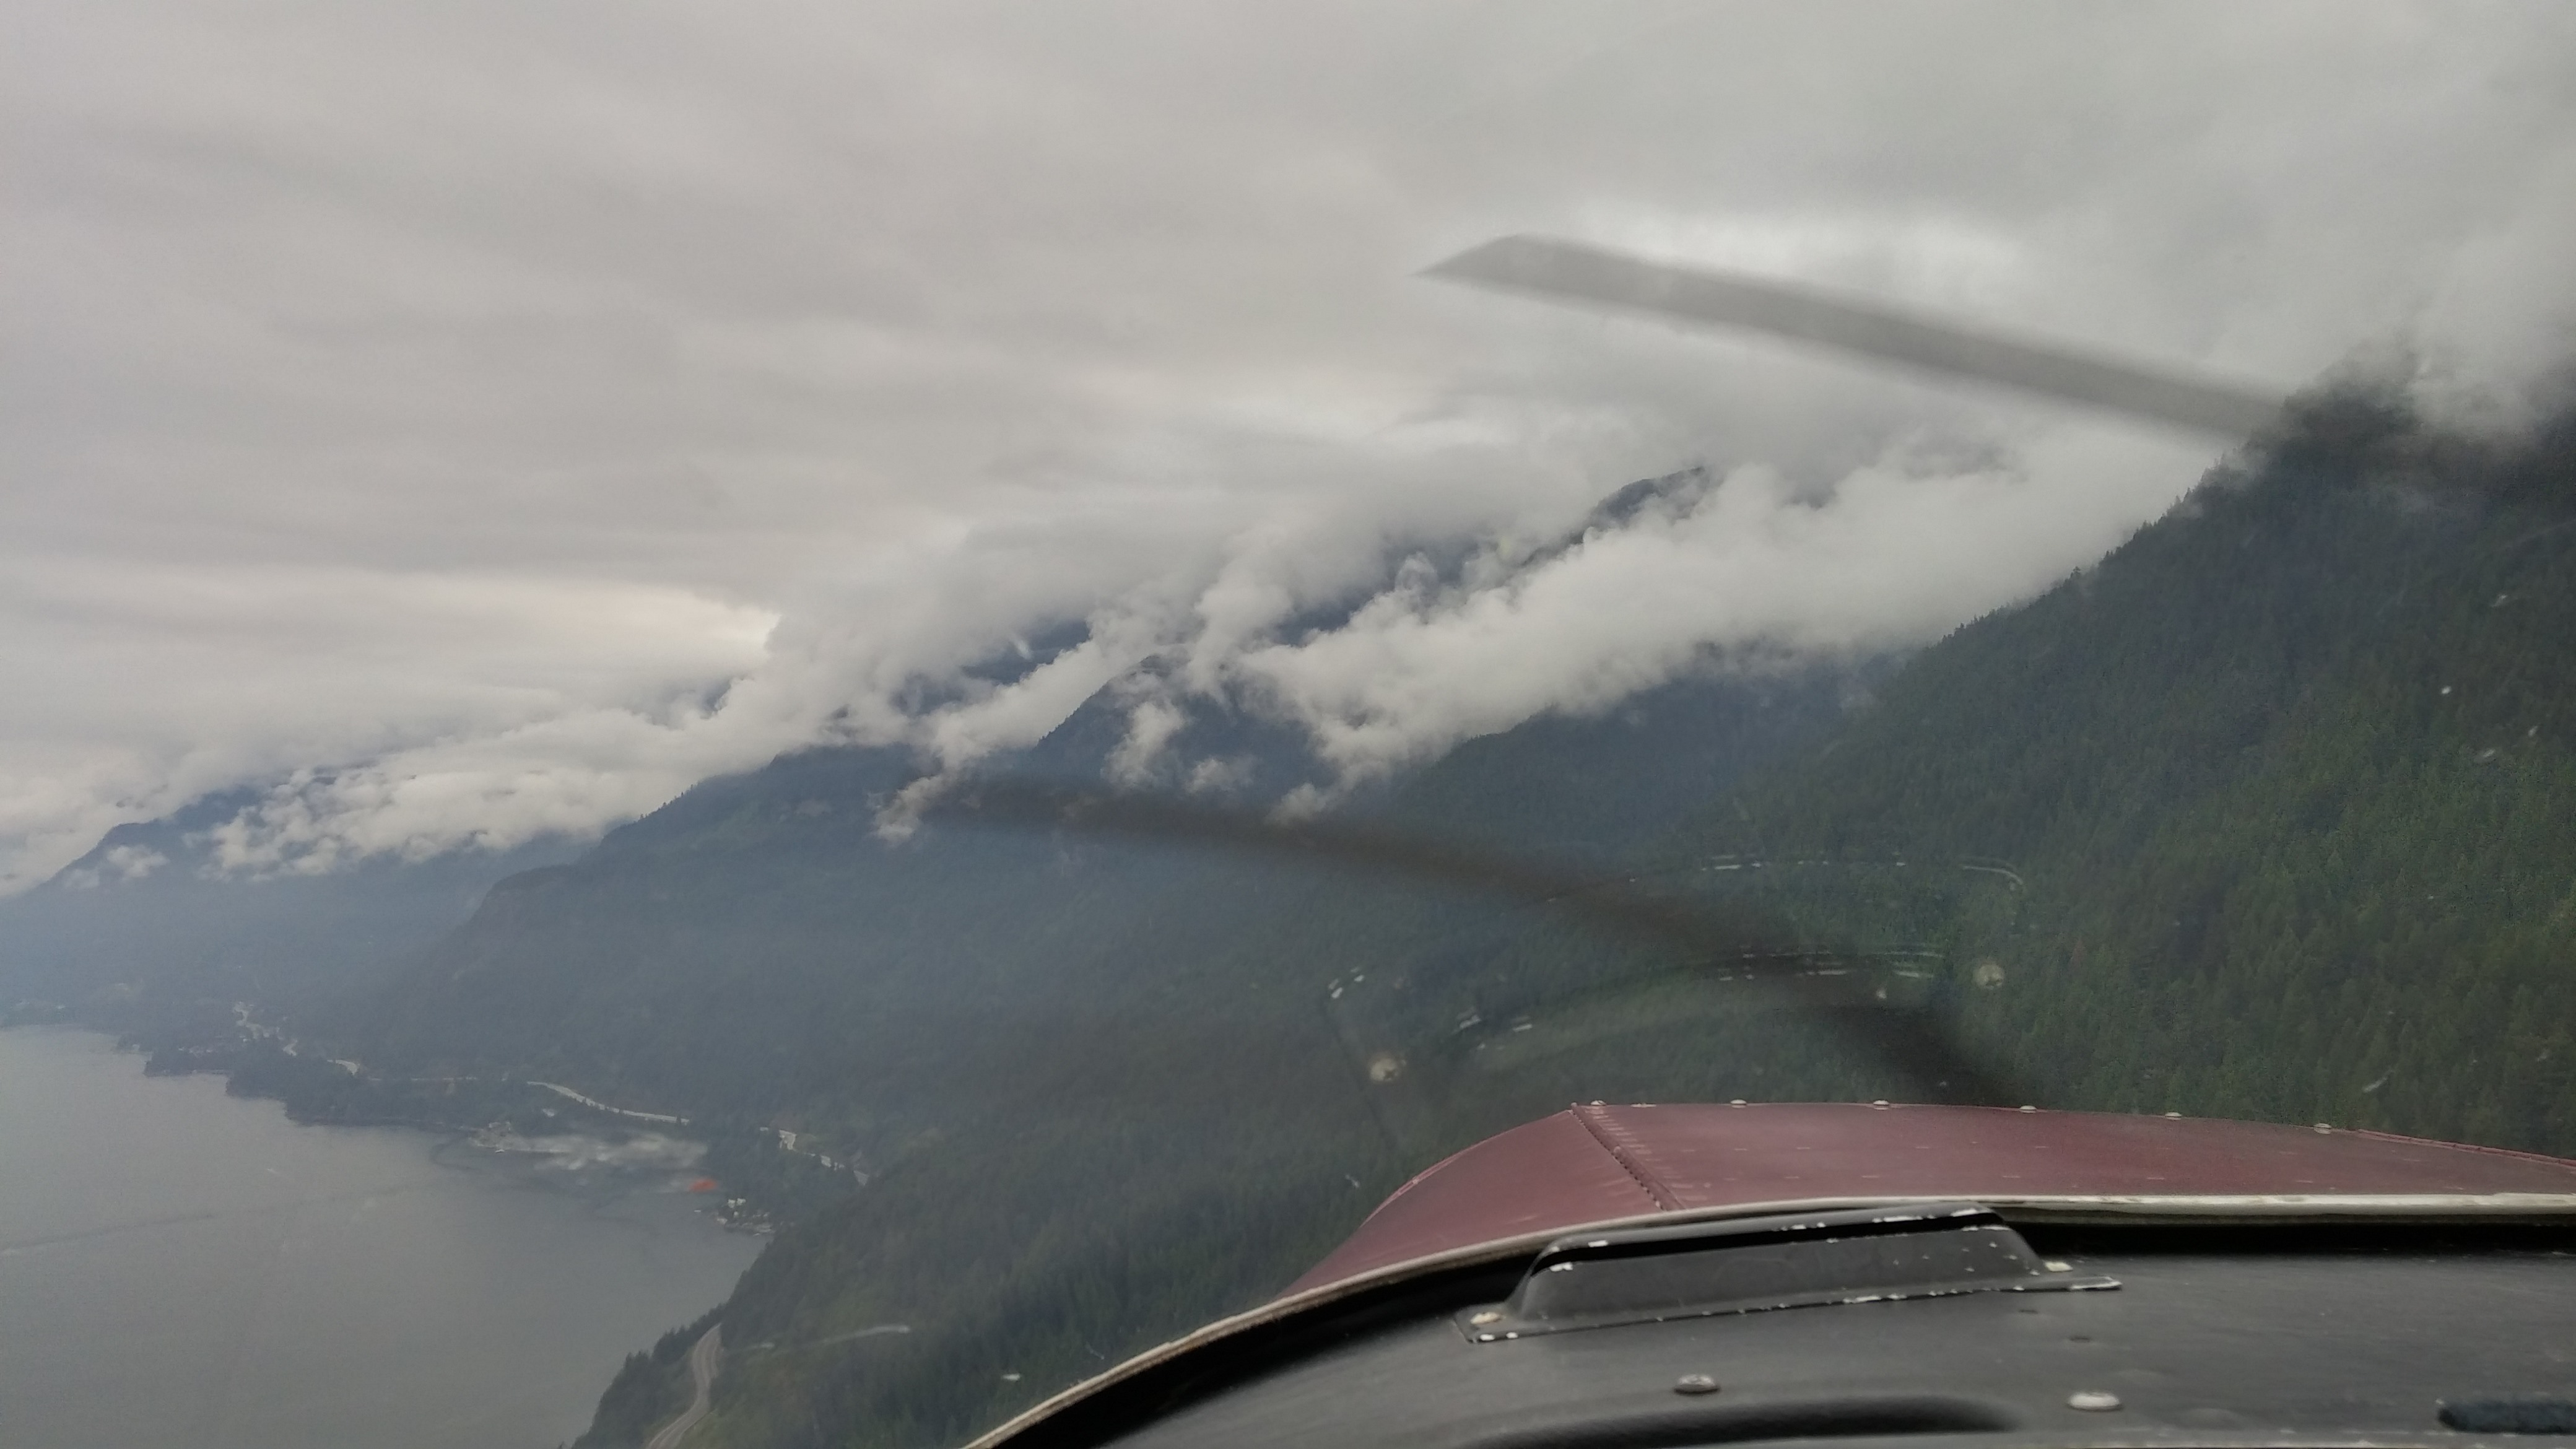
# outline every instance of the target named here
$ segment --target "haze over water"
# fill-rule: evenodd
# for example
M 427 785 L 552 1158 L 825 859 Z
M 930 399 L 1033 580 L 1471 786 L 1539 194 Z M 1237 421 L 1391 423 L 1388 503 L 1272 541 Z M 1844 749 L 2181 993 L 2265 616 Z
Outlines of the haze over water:
M 622 1356 L 721 1301 L 759 1243 L 716 1227 L 687 1195 L 643 1188 L 576 1192 L 543 1185 L 473 1149 L 412 1130 L 295 1126 L 273 1102 L 228 1098 L 218 1077 L 145 1078 L 142 1059 L 89 1032 L 27 1027 L 0 1032 L 0 1444 L 38 1449 L 351 1449 L 544 1449 L 577 1435 Z

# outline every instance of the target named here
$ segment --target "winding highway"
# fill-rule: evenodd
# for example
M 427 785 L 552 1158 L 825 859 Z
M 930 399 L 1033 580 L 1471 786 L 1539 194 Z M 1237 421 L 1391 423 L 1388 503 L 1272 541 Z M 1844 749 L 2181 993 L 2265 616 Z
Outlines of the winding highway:
M 693 1399 L 688 1408 L 654 1435 L 644 1449 L 677 1449 L 689 1432 L 709 1413 L 711 1385 L 722 1356 L 721 1325 L 709 1329 L 692 1347 L 688 1360 L 693 1382 Z

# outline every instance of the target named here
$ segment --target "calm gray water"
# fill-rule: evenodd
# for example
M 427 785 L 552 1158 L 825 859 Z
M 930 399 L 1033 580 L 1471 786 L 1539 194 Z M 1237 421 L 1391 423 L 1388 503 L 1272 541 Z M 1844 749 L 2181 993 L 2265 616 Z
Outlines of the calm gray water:
M 141 1059 L 92 1034 L 48 1027 L 0 1030 L 0 1444 L 13 1449 L 545 1449 L 577 1434 L 622 1356 L 721 1301 L 758 1242 L 717 1229 L 664 1174 L 571 1191 L 568 1172 L 536 1171 L 421 1132 L 294 1126 L 274 1103 L 228 1098 L 216 1077 L 145 1078 Z

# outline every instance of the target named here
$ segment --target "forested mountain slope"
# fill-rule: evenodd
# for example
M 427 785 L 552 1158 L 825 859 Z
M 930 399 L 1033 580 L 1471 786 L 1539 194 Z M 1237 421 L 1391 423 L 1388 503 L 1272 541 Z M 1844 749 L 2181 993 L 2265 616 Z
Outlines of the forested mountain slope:
M 1830 749 L 1767 776 L 1664 843 L 1668 860 L 1731 852 L 1776 857 L 2004 858 L 2027 883 L 2016 929 L 1991 943 L 2001 984 L 1970 994 L 1970 1024 L 1989 1051 L 2052 1103 L 2356 1124 L 2576 1154 L 2576 523 L 2576 438 L 2563 420 L 2527 446 L 2479 447 L 2421 429 L 2389 401 L 2346 397 L 2317 403 L 2254 469 L 2216 474 L 2172 515 L 2034 604 L 1983 619 L 1918 657 Z
M 1224 956 L 1273 914 L 1304 916 L 1323 880 L 1272 862 L 935 820 L 906 841 L 881 836 L 878 811 L 915 771 L 901 750 L 823 749 L 788 756 L 757 772 L 709 782 L 605 840 L 580 862 L 503 881 L 477 915 L 389 989 L 335 1024 L 337 1036 L 385 1071 L 548 1074 L 639 1105 L 762 1118 L 785 1114 L 864 1159 L 884 1158 L 912 1133 L 968 1116 L 989 1075 L 977 1055 L 1018 1032 L 1079 1040 L 1079 1026 L 1131 991 L 1154 991 L 1174 953 Z M 1684 681 L 1637 698 L 1610 718 L 1543 720 L 1464 746 L 1372 805 L 1389 821 L 1597 859 L 1634 846 L 1752 766 L 1830 734 L 1866 672 L 1831 665 L 1768 678 Z M 1067 762 L 1090 755 L 1051 741 L 1037 753 L 1041 778 L 1079 777 Z M 1059 734 L 1096 732 L 1097 720 L 1078 714 Z

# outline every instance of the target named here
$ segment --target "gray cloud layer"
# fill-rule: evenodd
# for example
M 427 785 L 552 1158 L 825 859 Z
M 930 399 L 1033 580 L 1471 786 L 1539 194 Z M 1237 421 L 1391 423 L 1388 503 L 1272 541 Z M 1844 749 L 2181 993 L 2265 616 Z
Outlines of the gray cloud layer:
M 1413 5 L 605 3 L 340 6 L 26 0 L 9 20 L 7 328 L 0 456 L 0 888 L 39 879 L 119 821 L 241 782 L 291 782 L 224 844 L 254 869 L 599 827 L 717 772 L 817 738 L 909 739 L 952 763 L 1035 737 L 1105 680 L 1157 656 L 1170 692 L 1219 691 L 1305 724 L 1339 767 L 1362 774 L 1546 709 L 1596 707 L 1719 651 L 1921 641 L 2076 567 L 2178 496 L 2211 450 L 2148 431 L 1868 374 L 1809 357 L 1428 285 L 1410 272 L 1491 234 L 1531 231 L 1838 287 L 2166 360 L 2296 383 L 2364 348 L 2418 347 L 2428 388 L 2467 409 L 2503 410 L 2568 347 L 2576 230 L 2576 22 L 2562 6 Z M 1699 460 L 1721 481 L 1704 498 L 1531 563 L 1609 487 Z M 1404 575 L 1345 628 L 1311 640 L 1281 632 L 1300 609 L 1368 587 L 1413 541 L 1485 539 L 1464 576 Z M 960 665 L 1074 618 L 1092 642 L 1007 689 L 962 679 Z M 1169 701 L 1139 696 L 1139 757 Z

